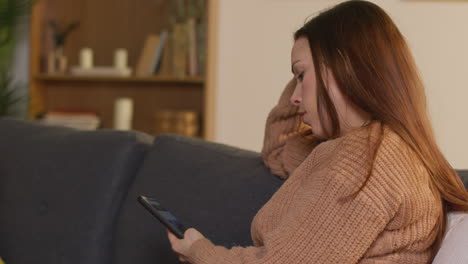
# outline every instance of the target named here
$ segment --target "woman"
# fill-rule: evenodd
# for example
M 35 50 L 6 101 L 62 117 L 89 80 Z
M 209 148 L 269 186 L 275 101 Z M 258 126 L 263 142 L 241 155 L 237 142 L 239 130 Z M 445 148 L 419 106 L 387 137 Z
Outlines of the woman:
M 214 245 L 195 229 L 189 229 L 182 241 L 168 234 L 173 249 L 182 261 L 196 263 L 430 263 L 438 249 L 444 234 L 446 214 L 452 210 L 468 210 L 468 195 L 461 181 L 443 156 L 435 142 L 426 110 L 424 89 L 412 57 L 403 37 L 388 15 L 376 5 L 365 1 L 347 1 L 323 12 L 308 22 L 295 33 L 291 61 L 294 79 L 289 82 L 279 101 L 268 117 L 262 156 L 266 165 L 276 174 L 288 179 L 254 218 L 251 229 L 254 247 L 228 249 Z

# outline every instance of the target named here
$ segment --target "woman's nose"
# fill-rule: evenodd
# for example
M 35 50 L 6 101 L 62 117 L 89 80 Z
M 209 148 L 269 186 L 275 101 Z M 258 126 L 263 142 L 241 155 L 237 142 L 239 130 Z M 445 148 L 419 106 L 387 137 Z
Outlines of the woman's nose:
M 296 87 L 290 99 L 290 101 L 293 105 L 298 106 L 299 106 L 301 102 L 301 98 L 300 89 L 299 89 Z

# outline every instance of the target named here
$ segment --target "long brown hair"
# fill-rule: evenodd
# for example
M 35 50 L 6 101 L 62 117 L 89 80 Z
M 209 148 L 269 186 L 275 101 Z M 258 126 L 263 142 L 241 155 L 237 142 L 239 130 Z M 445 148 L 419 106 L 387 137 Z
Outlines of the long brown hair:
M 370 114 L 373 120 L 378 121 L 387 126 L 398 134 L 416 154 L 429 173 L 432 191 L 441 204 L 443 212 L 436 226 L 437 236 L 433 252 L 437 251 L 444 236 L 447 211 L 468 211 L 468 194 L 461 180 L 445 158 L 436 143 L 427 113 L 424 87 L 410 51 L 403 36 L 386 12 L 374 3 L 360 0 L 353 0 L 344 2 L 324 11 L 310 20 L 293 35 L 295 40 L 304 37 L 308 39 L 313 56 L 316 71 L 317 85 L 317 103 L 321 122 L 325 122 L 325 114 L 331 119 L 331 131 L 324 126 L 326 137 L 333 138 L 341 134 L 336 110 L 329 96 L 321 73 L 327 67 L 333 74 L 339 87 L 351 102 Z M 370 154 L 373 165 L 378 148 L 383 140 L 383 132 Z M 373 166 L 371 165 L 366 180 L 355 194 L 359 193 L 366 184 L 372 172 Z

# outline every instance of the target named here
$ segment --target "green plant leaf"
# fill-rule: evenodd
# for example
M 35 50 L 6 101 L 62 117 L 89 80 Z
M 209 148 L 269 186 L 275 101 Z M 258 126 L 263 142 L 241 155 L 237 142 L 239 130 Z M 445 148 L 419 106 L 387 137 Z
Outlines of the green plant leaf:
M 0 69 L 0 117 L 7 116 L 14 114 L 13 110 L 19 102 L 26 98 L 24 95 L 16 95 L 16 93 L 21 87 L 20 85 L 14 84 L 10 75 L 6 69 Z
M 0 0 L 0 32 L 3 32 L 0 35 L 0 46 L 6 45 L 10 41 L 13 36 L 14 28 L 18 23 L 23 18 L 29 15 L 31 8 L 35 1 L 33 0 Z

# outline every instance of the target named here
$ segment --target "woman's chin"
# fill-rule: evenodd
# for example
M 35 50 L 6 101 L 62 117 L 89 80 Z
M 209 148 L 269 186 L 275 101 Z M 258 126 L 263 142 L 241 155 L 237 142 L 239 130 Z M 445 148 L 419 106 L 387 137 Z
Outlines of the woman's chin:
M 326 136 L 321 129 L 318 129 L 315 125 L 315 127 L 311 125 L 306 123 L 307 125 L 311 126 L 311 129 L 312 133 L 315 137 L 316 138 L 320 140 L 326 140 L 327 138 Z

